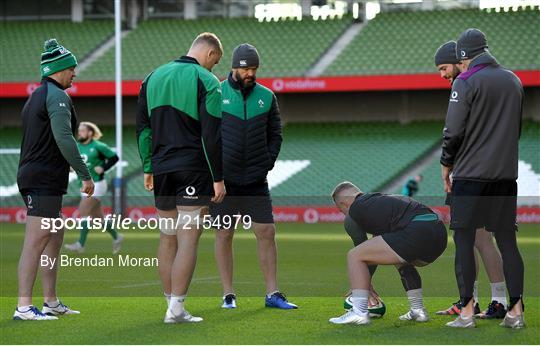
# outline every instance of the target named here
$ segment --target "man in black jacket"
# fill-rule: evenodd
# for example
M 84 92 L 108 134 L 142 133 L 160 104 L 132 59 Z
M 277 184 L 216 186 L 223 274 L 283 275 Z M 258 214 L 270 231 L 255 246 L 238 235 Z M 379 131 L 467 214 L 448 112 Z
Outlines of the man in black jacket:
M 473 287 L 475 276 L 474 247 L 476 229 L 482 227 L 494 233 L 503 261 L 503 268 L 510 299 L 506 316 L 501 325 L 506 327 L 520 328 L 524 326 L 522 301 L 524 270 L 523 262 L 516 243 L 517 176 L 518 172 L 518 144 L 521 128 L 523 89 L 520 81 L 514 73 L 501 67 L 489 52 L 485 36 L 479 29 L 469 29 L 462 33 L 456 44 L 456 53 L 461 62 L 458 66 L 461 72 L 453 84 L 444 130 L 441 160 L 443 184 L 447 193 L 452 193 L 451 217 L 450 229 L 454 229 L 456 277 L 460 291 L 462 311 L 459 317 L 446 325 L 451 327 L 474 328 L 473 309 Z M 449 179 L 452 171 L 453 180 Z
M 233 262 L 232 243 L 234 230 L 229 221 L 232 215 L 242 215 L 251 219 L 252 227 L 257 239 L 260 266 L 266 282 L 265 306 L 286 309 L 293 309 L 297 306 L 288 302 L 284 295 L 279 291 L 277 281 L 277 252 L 275 240 L 275 228 L 272 211 L 272 206 L 267 179 L 267 174 L 273 167 L 279 153 L 282 140 L 280 115 L 277 100 L 272 91 L 256 82 L 256 73 L 259 66 L 259 56 L 255 47 L 249 44 L 242 44 L 235 48 L 232 59 L 232 70 L 227 79 L 222 82 L 222 131 L 224 176 L 228 195 L 222 204 L 213 207 L 212 214 L 217 228 L 215 249 L 217 262 L 221 277 L 224 294 L 222 308 L 236 308 L 236 298 L 233 288 Z
M 71 99 L 65 90 L 71 87 L 77 64 L 76 57 L 53 38 L 45 42 L 44 51 L 41 56 L 41 85 L 34 91 L 25 104 L 22 113 L 22 140 L 19 165 L 17 175 L 17 184 L 27 208 L 26 232 L 18 269 L 18 303 L 13 318 L 17 320 L 48 320 L 57 319 L 55 315 L 76 314 L 80 312 L 67 308 L 57 297 L 56 288 L 58 265 L 58 258 L 64 235 L 64 229 L 55 230 L 51 228 L 51 219 L 61 218 L 62 197 L 67 191 L 70 165 L 82 181 L 81 191 L 91 197 L 94 191 L 94 184 L 87 167 L 81 157 L 74 135 L 78 127 L 76 115 Z M 43 311 L 32 305 L 32 293 L 38 269 L 45 258 L 48 265 L 41 267 L 41 277 L 44 299 Z
M 481 313 L 478 296 L 478 279 L 474 283 L 473 297 L 475 302 L 474 311 L 476 317 L 488 319 L 499 318 L 505 318 L 507 301 L 506 294 L 506 286 L 504 280 L 504 276 L 501 257 L 494 244 L 492 233 L 487 231 L 482 227 L 476 230 L 475 243 L 475 247 L 481 257 L 489 279 L 490 283 L 492 298 L 490 303 L 485 311 Z M 447 80 L 452 84 L 460 73 L 458 67 L 459 61 L 456 55 L 456 41 L 449 41 L 439 47 L 436 52 L 434 58 L 435 65 L 440 74 L 440 77 Z M 458 315 L 461 311 L 460 298 L 454 303 L 447 309 L 436 312 L 439 315 Z M 478 259 L 475 252 L 475 261 L 476 277 L 478 277 L 479 266 Z M 449 193 L 446 199 L 446 204 L 451 206 L 451 194 Z

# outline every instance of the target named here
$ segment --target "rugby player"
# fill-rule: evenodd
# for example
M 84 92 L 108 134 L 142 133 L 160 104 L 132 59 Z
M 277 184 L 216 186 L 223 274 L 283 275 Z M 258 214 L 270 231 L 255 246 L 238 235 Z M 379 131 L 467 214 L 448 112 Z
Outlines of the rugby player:
M 509 295 L 508 311 L 501 326 L 519 329 L 525 326 L 523 314 L 524 310 L 523 298 L 524 266 L 516 241 L 518 154 L 522 118 L 523 88 L 520 80 L 514 73 L 500 66 L 489 50 L 486 37 L 480 30 L 471 28 L 462 33 L 456 43 L 456 58 L 460 60 L 460 75 L 453 82 L 443 134 L 442 154 L 440 159 L 442 180 L 445 192 L 452 193 L 450 229 L 454 230 L 454 241 L 456 245 L 455 262 L 456 279 L 460 293 L 461 312 L 457 320 L 447 323 L 448 327 L 469 328 L 475 327 L 473 294 L 475 274 L 474 248 L 476 229 L 483 227 L 494 234 L 502 258 L 504 275 Z
M 494 244 L 492 234 L 483 228 L 476 229 L 475 243 L 475 247 L 482 259 L 487 274 L 490 281 L 491 293 L 491 301 L 486 310 L 480 311 L 478 295 L 478 280 L 479 264 L 477 255 L 475 251 L 475 262 L 476 278 L 474 283 L 473 298 L 475 302 L 474 311 L 476 317 L 489 319 L 496 318 L 505 318 L 507 301 L 506 294 L 506 286 L 504 281 L 504 277 L 501 257 Z M 458 76 L 460 72 L 458 66 L 460 63 L 456 56 L 456 41 L 449 41 L 439 47 L 436 52 L 434 58 L 436 67 L 440 74 L 441 78 L 448 80 L 451 85 Z M 459 299 L 446 310 L 437 311 L 438 315 L 459 315 L 462 309 Z M 451 193 L 447 193 L 446 205 L 451 205 Z
M 106 144 L 100 140 L 102 137 L 102 132 L 96 124 L 89 122 L 81 122 L 78 131 L 78 147 L 81 153 L 83 160 L 86 164 L 95 183 L 95 188 L 94 193 L 91 198 L 86 193 L 81 193 L 82 198 L 79 205 L 79 216 L 83 219 L 87 217 L 103 219 L 104 215 L 101 204 L 101 199 L 107 194 L 107 182 L 105 178 L 105 173 L 115 165 L 119 159 L 115 152 Z M 65 248 L 71 251 L 75 251 L 79 253 L 83 253 L 89 230 L 89 226 L 86 220 L 82 220 L 79 240 L 72 244 L 66 244 Z M 112 246 L 112 253 L 116 254 L 120 251 L 122 242 L 124 237 L 115 230 L 111 223 L 103 225 L 113 239 Z
M 160 218 L 174 222 L 160 222 L 160 242 L 158 252 L 159 272 L 168 306 L 164 319 L 164 323 L 201 322 L 203 318 L 193 316 L 185 310 L 184 303 L 196 264 L 198 243 L 202 230 L 204 218 L 211 202 L 220 203 L 225 195 L 222 166 L 221 119 L 221 88 L 219 80 L 210 72 L 223 56 L 222 44 L 217 36 L 211 33 L 202 33 L 196 37 L 186 55 L 159 67 L 146 77 L 140 89 L 137 114 L 137 141 L 143 165 L 145 189 L 154 191 L 156 209 Z
M 446 250 L 447 240 L 447 233 L 444 225 L 432 210 L 409 197 L 376 193 L 364 193 L 351 182 L 342 182 L 333 190 L 332 197 L 339 210 L 346 215 L 346 229 L 357 246 L 349 251 L 347 258 L 352 302 L 353 308 L 340 317 L 331 318 L 330 322 L 336 324 L 369 324 L 368 301 L 370 295 L 371 279 L 375 265 L 395 265 L 400 273 L 410 304 L 410 311 L 399 319 L 424 322 L 429 319 L 423 304 L 421 278 L 414 266 L 424 266 L 434 262 Z M 372 238 L 368 240 L 366 234 L 373 234 Z

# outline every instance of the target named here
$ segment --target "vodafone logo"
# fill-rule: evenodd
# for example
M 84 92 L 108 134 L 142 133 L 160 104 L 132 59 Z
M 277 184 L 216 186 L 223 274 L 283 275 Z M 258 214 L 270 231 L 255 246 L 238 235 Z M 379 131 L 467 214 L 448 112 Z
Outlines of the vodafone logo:
M 195 187 L 191 186 L 189 186 L 185 189 L 186 193 L 190 196 L 193 196 L 195 193 Z
M 21 208 L 22 209 L 17 210 L 17 211 L 15 214 L 15 221 L 18 223 L 25 223 L 27 215 L 26 210 Z
M 282 91 L 284 87 L 284 81 L 281 79 L 275 79 L 272 83 L 272 89 L 276 91 Z
M 133 208 L 130 212 L 129 214 L 129 218 L 135 221 L 136 221 L 143 218 L 144 217 L 144 213 L 139 209 L 138 208 Z
M 307 223 L 314 224 L 312 223 L 317 223 L 319 220 L 319 213 L 316 209 L 308 208 L 310 209 L 306 209 L 303 215 L 304 222 Z
M 452 91 L 451 96 L 450 102 L 458 102 L 458 92 L 456 91 Z
M 463 50 L 460 51 L 461 57 L 466 57 L 466 52 Z

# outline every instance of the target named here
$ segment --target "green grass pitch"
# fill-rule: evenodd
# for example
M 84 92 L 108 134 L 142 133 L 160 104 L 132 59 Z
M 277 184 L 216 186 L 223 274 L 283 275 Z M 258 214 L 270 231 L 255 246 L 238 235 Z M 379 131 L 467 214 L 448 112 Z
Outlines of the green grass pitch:
M 16 270 L 24 229 L 22 225 L 0 224 L 0 339 L 3 344 L 281 344 L 538 344 L 540 340 L 540 250 L 540 225 L 522 225 L 517 237 L 525 263 L 526 329 L 517 331 L 498 327 L 499 321 L 479 321 L 476 330 L 451 330 L 443 325 L 450 318 L 436 316 L 434 312 L 449 306 L 457 297 L 453 263 L 454 243 L 449 242 L 448 250 L 433 264 L 419 269 L 423 279 L 425 303 L 432 319 L 425 324 L 401 322 L 396 318 L 409 308 L 398 275 L 393 267 L 379 267 L 373 283 L 387 305 L 387 314 L 381 319 L 373 320 L 370 326 L 331 325 L 327 319 L 342 314 L 343 293 L 348 289 L 346 269 L 346 251 L 352 246 L 340 224 L 278 224 L 279 274 L 280 287 L 300 308 L 291 312 L 264 308 L 264 286 L 258 266 L 254 236 L 248 231 L 240 231 L 235 240 L 235 277 L 239 308 L 232 310 L 221 310 L 221 290 L 213 253 L 213 233 L 207 231 L 201 239 L 197 268 L 186 304 L 188 311 L 205 318 L 201 324 L 164 325 L 163 320 L 165 309 L 156 267 L 60 268 L 59 293 L 65 304 L 82 311 L 81 315 L 61 317 L 58 321 L 36 322 L 19 322 L 11 319 L 16 303 Z M 125 233 L 126 238 L 122 253 L 138 257 L 156 256 L 158 232 L 131 231 Z M 77 256 L 112 256 L 109 234 L 91 234 L 88 240 L 86 254 Z M 488 303 L 490 292 L 487 278 L 482 268 L 480 276 L 480 302 L 483 309 Z M 42 306 L 40 282 L 35 287 L 35 305 Z M 77 236 L 74 231 L 67 231 L 65 242 L 73 242 Z

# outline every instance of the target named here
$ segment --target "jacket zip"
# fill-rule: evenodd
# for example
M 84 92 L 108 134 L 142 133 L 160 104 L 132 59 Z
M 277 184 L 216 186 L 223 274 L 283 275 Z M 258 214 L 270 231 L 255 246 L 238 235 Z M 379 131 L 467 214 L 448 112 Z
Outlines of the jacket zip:
M 245 126 L 247 123 L 247 100 L 246 95 L 244 95 L 241 91 L 241 93 L 243 97 L 244 117 L 244 121 L 243 134 L 244 138 L 243 141 L 243 150 L 242 171 L 242 182 L 244 182 L 245 178 L 246 152 L 247 132 Z

